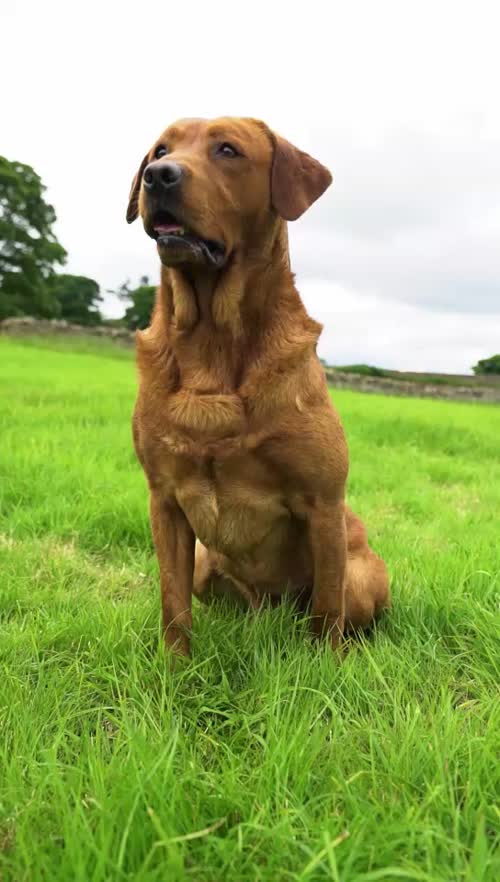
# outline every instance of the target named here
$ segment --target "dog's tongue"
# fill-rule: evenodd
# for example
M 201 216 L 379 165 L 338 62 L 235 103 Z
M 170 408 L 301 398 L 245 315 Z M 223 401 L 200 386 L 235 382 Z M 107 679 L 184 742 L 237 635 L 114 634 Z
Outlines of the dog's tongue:
M 183 228 L 178 224 L 159 224 L 154 226 L 155 231 L 160 235 L 172 234 L 177 232 L 182 231 Z

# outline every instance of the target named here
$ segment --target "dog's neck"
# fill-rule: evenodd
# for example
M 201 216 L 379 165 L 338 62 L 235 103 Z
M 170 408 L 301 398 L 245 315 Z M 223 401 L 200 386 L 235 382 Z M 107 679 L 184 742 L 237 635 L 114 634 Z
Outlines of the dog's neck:
M 277 362 L 289 364 L 302 358 L 314 349 L 322 327 L 309 317 L 295 287 L 290 265 L 286 223 L 280 221 L 262 247 L 236 251 L 225 271 L 219 272 L 196 268 L 186 271 L 162 266 L 160 291 L 151 330 L 154 338 L 166 340 L 176 363 L 182 388 L 201 393 L 231 393 L 242 387 L 249 374 L 275 370 Z
M 204 267 L 195 266 L 177 269 L 162 266 L 161 283 L 161 293 L 164 319 L 171 335 L 174 330 L 179 334 L 188 334 L 202 327 L 210 327 L 213 332 L 220 332 L 236 341 L 241 339 L 249 329 L 245 327 L 249 307 L 259 310 L 259 295 L 270 294 L 270 289 L 278 289 L 289 277 L 290 263 L 286 223 L 279 221 L 269 234 L 254 242 L 251 247 L 239 248 L 232 254 L 227 266 L 221 271 Z

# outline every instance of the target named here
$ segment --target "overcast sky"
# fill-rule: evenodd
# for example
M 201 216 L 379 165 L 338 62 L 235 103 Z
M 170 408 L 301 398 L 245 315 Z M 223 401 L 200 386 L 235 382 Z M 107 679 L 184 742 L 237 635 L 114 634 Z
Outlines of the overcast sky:
M 295 3 L 251 0 L 226 4 L 212 0 L 181 2 L 58 2 L 26 0 L 0 10 L 1 153 L 36 167 L 58 214 L 57 235 L 69 253 L 67 272 L 92 276 L 105 290 L 146 274 L 158 280 L 156 248 L 138 223 L 127 227 L 124 212 L 131 179 L 145 151 L 168 123 L 182 116 L 249 115 L 259 117 L 332 169 L 335 184 L 303 218 L 290 226 L 292 262 L 308 312 L 325 324 L 319 351 L 330 363 L 366 362 L 397 368 L 466 372 L 477 359 L 500 351 L 500 57 L 500 5 L 495 2 L 409 2 L 309 0 Z M 107 297 L 106 313 L 118 315 L 116 300 Z

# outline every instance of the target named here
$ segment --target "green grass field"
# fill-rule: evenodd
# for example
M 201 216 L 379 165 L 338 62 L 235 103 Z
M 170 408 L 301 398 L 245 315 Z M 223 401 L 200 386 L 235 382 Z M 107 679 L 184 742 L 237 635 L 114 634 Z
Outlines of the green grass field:
M 219 882 L 373 882 L 391 880 L 488 882 L 499 879 L 500 708 L 499 704 L 500 408 L 335 392 L 352 451 L 349 502 L 368 524 L 372 544 L 388 560 L 395 608 L 368 637 L 353 641 L 343 659 L 309 642 L 306 624 L 286 608 L 248 616 L 223 607 L 194 608 L 193 658 L 171 673 L 162 648 L 157 570 L 149 532 L 146 485 L 132 450 L 129 421 L 136 388 L 132 354 L 107 344 L 89 342 L 72 354 L 64 343 L 0 340 L 0 559 L 0 879 L 4 882 L 109 882 L 113 880 Z

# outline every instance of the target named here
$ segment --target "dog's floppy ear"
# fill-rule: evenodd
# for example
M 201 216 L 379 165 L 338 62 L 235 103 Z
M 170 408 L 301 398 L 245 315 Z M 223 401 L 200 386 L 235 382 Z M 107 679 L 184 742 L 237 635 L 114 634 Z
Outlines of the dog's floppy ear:
M 126 219 L 129 224 L 133 222 L 138 216 L 138 201 L 141 182 L 143 173 L 149 159 L 149 151 L 141 162 L 139 169 L 133 179 L 130 192 L 126 216 Z
M 271 199 L 273 207 L 283 219 L 291 221 L 298 219 L 324 192 L 332 182 L 332 176 L 328 169 L 308 154 L 300 150 L 280 136 L 273 133 L 274 151 L 271 175 Z

